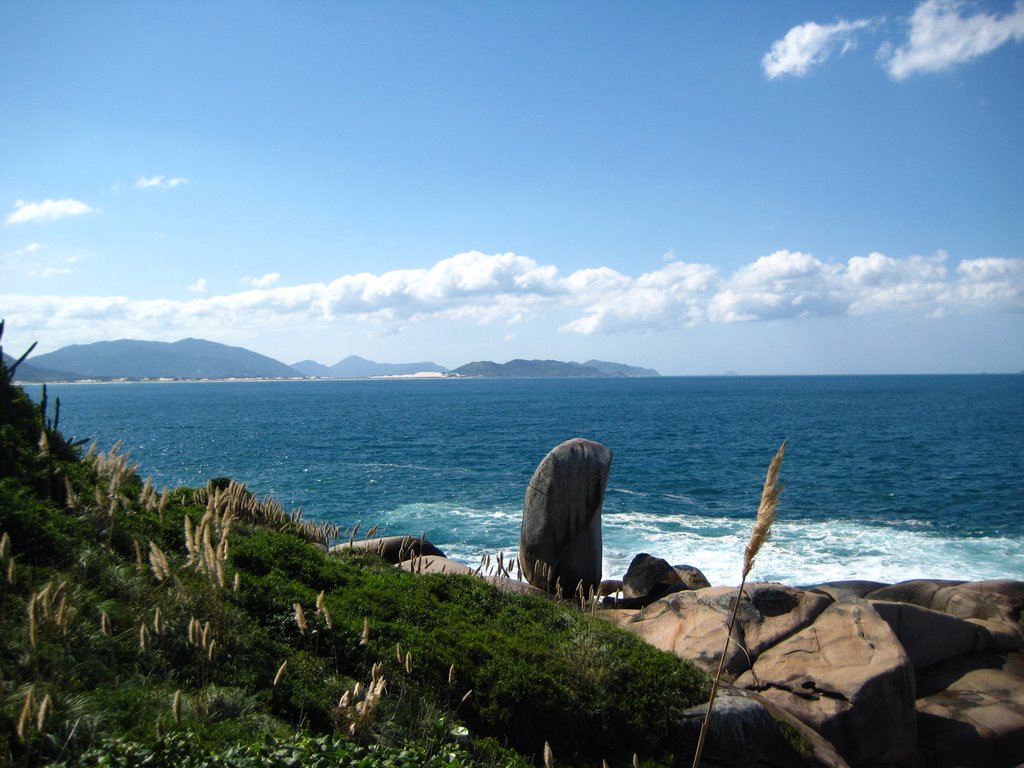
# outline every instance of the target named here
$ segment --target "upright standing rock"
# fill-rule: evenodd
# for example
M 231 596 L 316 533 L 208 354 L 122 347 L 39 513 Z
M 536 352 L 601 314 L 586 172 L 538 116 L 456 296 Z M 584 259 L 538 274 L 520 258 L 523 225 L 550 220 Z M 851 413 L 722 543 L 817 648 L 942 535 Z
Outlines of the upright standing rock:
M 602 444 L 580 438 L 573 438 L 562 443 L 549 452 L 535 470 L 526 493 L 520 543 L 520 566 L 529 583 L 548 592 L 560 591 L 568 598 L 581 586 L 585 594 L 598 587 L 602 577 L 601 509 L 612 459 L 612 451 Z

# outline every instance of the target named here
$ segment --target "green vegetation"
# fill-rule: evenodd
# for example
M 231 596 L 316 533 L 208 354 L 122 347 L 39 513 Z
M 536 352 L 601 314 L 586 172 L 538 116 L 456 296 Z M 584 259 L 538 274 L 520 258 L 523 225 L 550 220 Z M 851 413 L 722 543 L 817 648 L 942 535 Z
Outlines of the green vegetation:
M 548 743 L 558 765 L 626 765 L 635 755 L 655 765 L 674 761 L 673 721 L 681 710 L 708 698 L 706 674 L 563 602 L 501 592 L 485 580 L 468 577 L 408 574 L 369 554 L 328 555 L 323 544 L 339 532 L 286 513 L 274 500 L 261 500 L 233 481 L 218 479 L 199 489 L 156 490 L 114 446 L 105 454 L 71 445 L 58 432 L 59 404 L 35 403 L 11 383 L 10 366 L 0 366 L 0 765 L 317 766 L 516 766 L 539 762 Z

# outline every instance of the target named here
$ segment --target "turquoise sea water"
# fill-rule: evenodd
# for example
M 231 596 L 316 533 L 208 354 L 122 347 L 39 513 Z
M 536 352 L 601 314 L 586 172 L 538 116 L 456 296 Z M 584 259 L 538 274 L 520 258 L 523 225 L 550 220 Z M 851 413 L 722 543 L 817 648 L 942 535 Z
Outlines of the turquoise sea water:
M 785 485 L 772 541 L 761 552 L 752 577 L 798 584 L 851 577 L 892 581 L 920 577 L 974 579 L 1024 576 L 1024 376 L 741 377 L 621 379 L 437 380 L 74 384 L 49 386 L 50 399 L 61 398 L 61 429 L 107 450 L 117 439 L 156 485 L 200 485 L 213 476 L 232 476 L 260 494 L 272 494 L 290 508 L 301 506 L 305 516 L 394 533 L 424 534 L 456 559 L 475 564 L 482 553 L 515 552 L 526 482 L 545 453 L 567 437 L 582 436 L 605 443 L 615 452 L 603 515 L 605 577 L 620 577 L 635 553 L 643 551 L 703 569 L 713 583 L 735 584 L 768 463 L 783 439 L 790 441 L 781 474 Z

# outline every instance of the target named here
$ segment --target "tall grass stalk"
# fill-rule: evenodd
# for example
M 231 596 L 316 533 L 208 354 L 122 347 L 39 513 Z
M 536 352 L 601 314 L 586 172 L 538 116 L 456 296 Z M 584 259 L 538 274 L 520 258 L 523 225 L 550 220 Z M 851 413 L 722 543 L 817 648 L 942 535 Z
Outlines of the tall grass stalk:
M 779 470 L 786 446 L 785 440 L 780 447 L 769 465 L 754 526 L 744 552 L 742 576 L 727 627 L 725 642 L 716 674 L 714 678 L 705 716 L 699 734 L 697 746 L 692 766 L 698 768 L 710 722 L 714 702 L 722 675 L 740 603 L 744 590 L 746 581 L 753 566 L 755 557 L 769 536 L 774 521 L 781 489 L 778 480 Z

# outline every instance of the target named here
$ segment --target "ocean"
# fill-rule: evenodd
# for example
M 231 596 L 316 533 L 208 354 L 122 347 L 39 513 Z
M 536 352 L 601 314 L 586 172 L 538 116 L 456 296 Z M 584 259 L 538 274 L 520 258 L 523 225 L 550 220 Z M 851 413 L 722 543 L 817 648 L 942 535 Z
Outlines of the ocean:
M 378 526 L 381 534 L 424 535 L 452 557 L 475 566 L 483 553 L 517 553 L 523 499 L 530 476 L 548 451 L 566 438 L 583 437 L 605 443 L 615 454 L 603 509 L 604 578 L 620 578 L 635 554 L 643 552 L 700 568 L 713 584 L 736 584 L 768 463 L 783 440 L 789 441 L 781 472 L 784 487 L 772 538 L 757 558 L 751 579 L 801 585 L 848 578 L 893 582 L 913 578 L 1024 579 L 1024 375 L 970 376 L 736 377 L 671 377 L 628 379 L 468 379 L 61 384 L 48 386 L 49 400 L 61 399 L 61 431 L 107 450 L 118 441 L 156 486 L 203 485 L 210 477 L 229 476 L 304 513 L 304 518 L 333 521 L 344 528 Z M 38 385 L 25 388 L 38 400 Z

